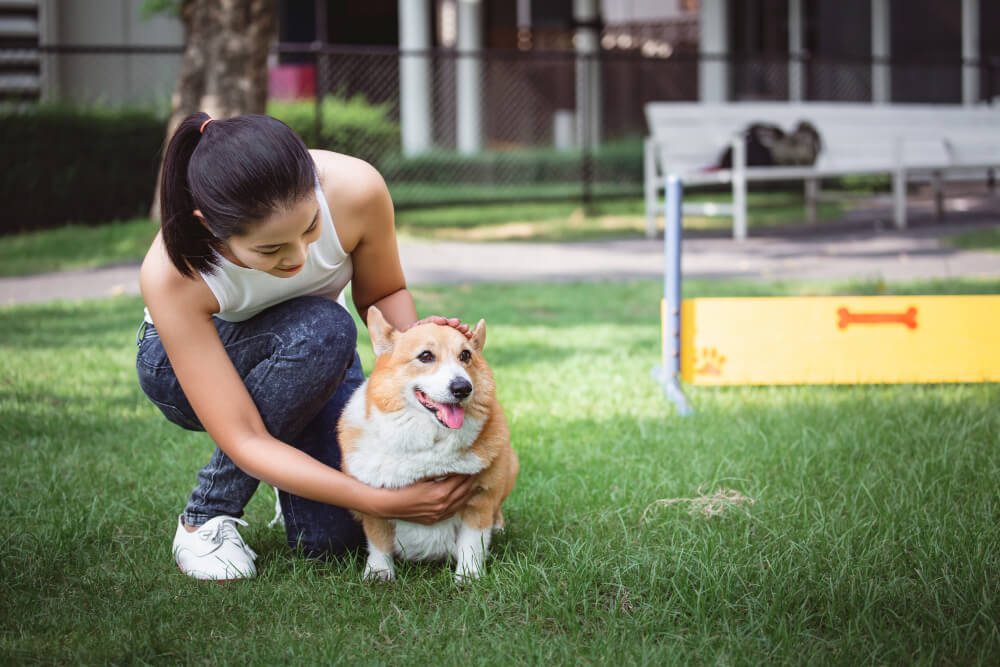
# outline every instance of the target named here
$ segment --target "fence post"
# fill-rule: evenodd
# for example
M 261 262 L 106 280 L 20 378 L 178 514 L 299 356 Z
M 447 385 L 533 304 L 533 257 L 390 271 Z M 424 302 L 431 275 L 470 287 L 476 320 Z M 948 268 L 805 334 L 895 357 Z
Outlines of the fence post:
M 320 87 L 322 83 L 319 76 L 320 62 L 321 58 L 319 49 L 322 45 L 318 42 L 314 42 L 314 63 L 316 80 L 315 83 L 316 90 L 314 110 L 314 144 L 316 148 L 326 149 L 331 148 L 324 145 L 322 141 L 322 96 Z
M 591 90 L 592 80 L 590 76 L 581 76 L 577 74 L 577 130 L 581 148 L 581 180 L 582 189 L 581 193 L 584 215 L 588 216 L 592 213 L 593 185 L 593 136 L 590 130 L 592 120 L 592 95 Z M 577 60 L 577 70 L 589 73 L 591 65 L 590 55 L 578 52 L 576 56 Z

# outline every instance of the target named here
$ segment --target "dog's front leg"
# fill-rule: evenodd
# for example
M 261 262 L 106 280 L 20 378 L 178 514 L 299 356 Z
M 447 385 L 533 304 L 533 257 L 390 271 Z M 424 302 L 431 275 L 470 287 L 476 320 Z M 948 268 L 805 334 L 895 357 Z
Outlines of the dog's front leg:
M 456 540 L 454 556 L 457 562 L 455 575 L 457 583 L 461 583 L 479 578 L 484 573 L 486 556 L 489 548 L 492 530 L 489 526 L 482 529 L 468 525 L 462 520 Z
M 391 581 L 395 574 L 393 559 L 393 544 L 395 537 L 395 528 L 391 522 L 381 519 L 366 516 L 361 519 L 368 544 L 368 555 L 363 577 L 367 580 L 378 581 Z

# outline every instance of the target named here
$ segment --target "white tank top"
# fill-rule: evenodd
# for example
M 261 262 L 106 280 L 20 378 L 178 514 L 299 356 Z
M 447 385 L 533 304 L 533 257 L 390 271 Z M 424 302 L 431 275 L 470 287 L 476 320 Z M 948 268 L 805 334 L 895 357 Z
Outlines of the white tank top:
M 325 296 L 346 306 L 341 292 L 353 276 L 353 267 L 350 255 L 343 250 L 336 233 L 325 195 L 317 181 L 316 194 L 320 210 L 322 230 L 319 238 L 309 245 L 308 256 L 302 269 L 291 278 L 280 278 L 258 270 L 242 267 L 220 256 L 220 264 L 213 271 L 200 274 L 218 301 L 220 309 L 214 316 L 230 322 L 239 322 L 249 319 L 269 307 L 299 296 Z M 147 307 L 145 314 L 145 321 L 153 323 Z

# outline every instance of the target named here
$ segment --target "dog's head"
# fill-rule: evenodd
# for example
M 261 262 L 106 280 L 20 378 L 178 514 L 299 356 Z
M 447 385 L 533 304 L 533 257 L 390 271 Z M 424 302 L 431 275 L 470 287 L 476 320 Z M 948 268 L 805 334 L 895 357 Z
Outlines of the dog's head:
M 482 420 L 487 416 L 494 391 L 493 376 L 482 355 L 486 334 L 485 321 L 480 319 L 470 339 L 452 327 L 434 324 L 423 324 L 405 331 L 398 331 L 388 324 L 377 307 L 369 307 L 367 322 L 376 357 L 375 366 L 369 379 L 369 397 L 382 412 L 394 412 L 409 406 L 423 411 L 443 427 L 451 429 L 461 428 L 466 415 Z

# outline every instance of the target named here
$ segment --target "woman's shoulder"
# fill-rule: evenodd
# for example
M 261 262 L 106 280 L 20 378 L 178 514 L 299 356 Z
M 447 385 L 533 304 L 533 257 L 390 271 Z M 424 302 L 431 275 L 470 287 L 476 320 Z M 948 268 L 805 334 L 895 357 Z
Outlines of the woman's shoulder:
M 389 195 L 384 179 L 374 166 L 364 160 L 347 155 L 325 150 L 310 150 L 315 163 L 320 183 L 329 203 L 344 207 L 363 207 L 371 204 L 373 200 L 378 200 Z
M 350 252 L 365 231 L 373 226 L 380 227 L 382 220 L 392 226 L 392 204 L 388 189 L 382 176 L 371 164 L 358 158 L 326 150 L 311 150 L 322 190 L 344 248 Z
M 163 306 L 179 306 L 194 312 L 202 312 L 213 313 L 218 311 L 218 302 L 211 290 L 200 275 L 189 277 L 183 276 L 172 263 L 167 253 L 160 233 L 157 234 L 142 263 L 140 270 L 140 288 L 146 305 L 152 312 Z

